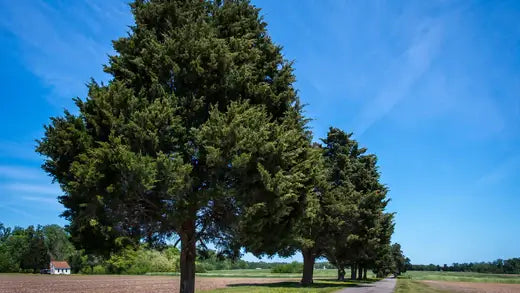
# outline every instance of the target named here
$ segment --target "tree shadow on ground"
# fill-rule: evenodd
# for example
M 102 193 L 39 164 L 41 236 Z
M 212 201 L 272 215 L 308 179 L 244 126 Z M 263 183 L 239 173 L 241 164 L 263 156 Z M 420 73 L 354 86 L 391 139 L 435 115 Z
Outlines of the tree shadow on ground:
M 268 283 L 246 283 L 230 284 L 226 287 L 240 287 L 253 286 L 257 287 L 278 288 L 337 288 L 339 289 L 349 287 L 361 287 L 368 286 L 376 280 L 351 281 L 351 280 L 342 281 L 338 281 L 334 279 L 315 279 L 314 283 L 310 285 L 303 285 L 298 281 L 288 281 Z

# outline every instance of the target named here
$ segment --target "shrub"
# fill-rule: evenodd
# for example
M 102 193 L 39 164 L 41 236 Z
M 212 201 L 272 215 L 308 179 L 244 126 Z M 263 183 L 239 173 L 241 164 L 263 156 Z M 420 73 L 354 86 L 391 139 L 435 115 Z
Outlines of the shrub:
M 197 261 L 195 265 L 195 269 L 196 273 L 206 273 L 208 271 L 207 266 L 206 264 L 202 263 Z
M 136 250 L 129 248 L 115 254 L 114 253 L 106 263 L 109 272 L 120 274 L 144 274 L 150 272 L 173 272 L 178 271 L 179 265 L 179 259 L 173 250 L 168 250 L 161 252 L 156 250 L 138 249 Z
M 97 265 L 93 267 L 92 272 L 94 274 L 106 274 L 107 272 L 104 266 L 100 265 Z
M 139 254 L 138 258 L 137 263 L 146 262 L 147 264 L 142 267 L 147 267 L 148 271 L 146 272 L 172 272 L 176 271 L 176 265 L 178 258 L 170 260 L 165 254 L 158 251 L 152 250 L 143 251 Z
M 303 263 L 293 262 L 292 263 L 282 264 L 274 266 L 271 270 L 272 273 L 302 273 L 303 271 Z

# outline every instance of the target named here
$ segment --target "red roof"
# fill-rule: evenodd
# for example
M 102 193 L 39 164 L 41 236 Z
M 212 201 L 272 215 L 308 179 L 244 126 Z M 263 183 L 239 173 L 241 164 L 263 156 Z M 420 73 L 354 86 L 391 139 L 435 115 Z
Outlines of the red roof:
M 60 269 L 70 269 L 70 268 L 69 264 L 65 261 L 51 261 L 51 265 L 55 267 L 53 268 Z

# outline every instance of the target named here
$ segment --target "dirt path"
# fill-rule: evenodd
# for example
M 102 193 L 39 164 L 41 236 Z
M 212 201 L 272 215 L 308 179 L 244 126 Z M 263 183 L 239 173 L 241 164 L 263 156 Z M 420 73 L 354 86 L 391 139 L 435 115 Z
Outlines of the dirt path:
M 396 278 L 388 278 L 374 283 L 364 284 L 360 284 L 359 286 L 355 287 L 346 288 L 336 292 L 337 293 L 392 293 L 396 285 Z
M 179 281 L 179 277 L 155 276 L 143 276 L 91 275 L 87 276 L 83 275 L 72 275 L 68 276 L 50 275 L 12 274 L 0 274 L 0 293 L 95 293 L 169 293 L 178 291 Z M 270 283 L 284 281 L 289 279 L 269 278 L 220 278 L 198 277 L 196 280 L 196 291 L 205 290 L 225 287 L 230 284 L 253 284 Z
M 439 289 L 453 291 L 453 292 L 490 293 L 509 293 L 520 292 L 520 284 L 489 283 L 466 282 L 438 281 L 422 281 L 431 286 Z

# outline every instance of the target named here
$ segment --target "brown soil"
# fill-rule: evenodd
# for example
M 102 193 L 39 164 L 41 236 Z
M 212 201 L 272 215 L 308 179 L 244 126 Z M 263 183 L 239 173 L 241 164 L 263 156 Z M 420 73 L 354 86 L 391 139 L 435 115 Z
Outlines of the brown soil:
M 64 276 L 54 275 L 8 274 L 0 274 L 0 293 L 62 293 L 78 293 L 82 292 L 95 293 L 163 293 L 178 292 L 179 288 L 179 277 L 157 276 L 135 276 L 101 275 L 97 276 L 75 275 Z M 196 291 L 227 287 L 226 286 L 230 284 L 250 284 L 271 283 L 285 281 L 289 279 L 263 278 L 196 278 Z
M 480 292 L 491 293 L 516 293 L 520 292 L 520 284 L 487 283 L 467 282 L 435 281 L 422 281 L 431 286 L 439 289 L 446 290 L 454 292 L 469 292 L 473 293 L 475 292 L 482 293 Z

